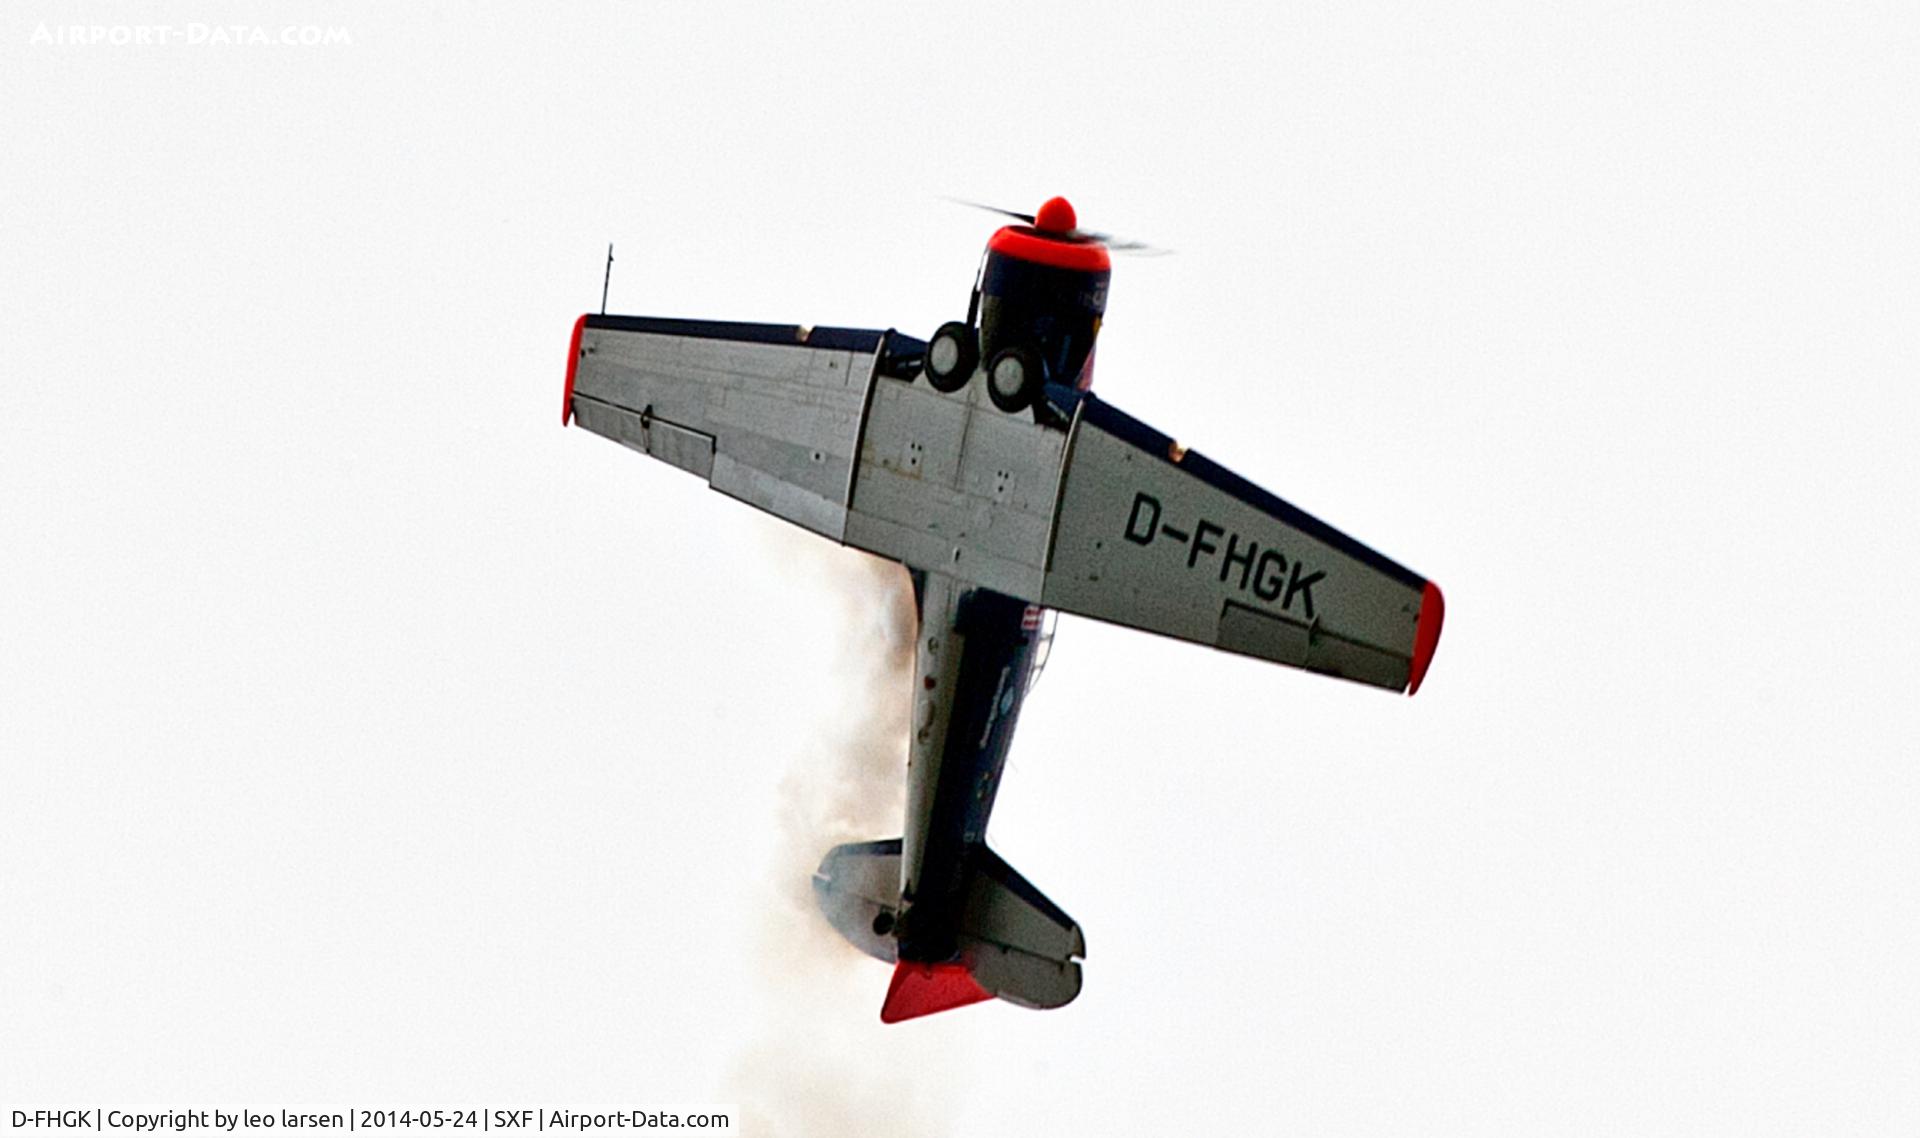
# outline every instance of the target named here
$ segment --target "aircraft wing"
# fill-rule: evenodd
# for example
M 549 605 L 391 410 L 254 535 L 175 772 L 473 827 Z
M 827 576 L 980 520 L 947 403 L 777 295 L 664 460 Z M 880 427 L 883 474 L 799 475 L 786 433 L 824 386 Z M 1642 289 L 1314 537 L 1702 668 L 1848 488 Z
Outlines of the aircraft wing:
M 1433 583 L 1089 394 L 1049 386 L 1050 422 L 996 411 L 977 382 L 954 394 L 915 380 L 926 344 L 893 331 L 587 315 L 574 326 L 564 413 L 589 430 L 707 479 L 712 488 L 847 545 L 1053 608 L 1396 690 L 1417 690 L 1440 633 L 1443 599 Z
M 1395 690 L 1417 691 L 1439 637 L 1444 603 L 1437 585 L 1097 398 L 1079 396 L 1062 468 L 1040 603 L 1054 608 Z
M 897 333 L 871 330 L 603 315 L 582 315 L 573 332 L 563 415 L 588 430 L 707 479 L 712 488 L 835 540 L 843 540 L 861 424 L 873 381 L 883 368 L 915 366 L 923 343 Z
M 941 571 L 1014 597 L 1038 597 L 1065 433 L 1030 416 L 1011 416 L 994 409 L 979 382 L 960 393 L 944 393 L 917 379 L 926 344 L 899 332 L 587 314 L 574 327 L 563 419 L 707 479 L 711 487 L 836 541 L 927 571 Z

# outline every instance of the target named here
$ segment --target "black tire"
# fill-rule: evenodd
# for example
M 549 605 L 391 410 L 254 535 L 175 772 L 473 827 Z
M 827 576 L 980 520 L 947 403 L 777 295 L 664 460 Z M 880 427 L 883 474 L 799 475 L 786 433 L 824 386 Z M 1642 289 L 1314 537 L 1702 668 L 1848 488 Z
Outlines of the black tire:
M 995 406 L 1007 413 L 1017 413 L 1031 406 L 1039 395 L 1044 382 L 1041 365 L 1034 353 L 1023 347 L 1009 347 L 997 352 L 987 367 L 987 392 Z
M 975 329 L 963 322 L 945 323 L 936 331 L 926 350 L 923 369 L 929 383 L 937 390 L 948 393 L 956 392 L 965 386 L 979 364 L 978 334 Z

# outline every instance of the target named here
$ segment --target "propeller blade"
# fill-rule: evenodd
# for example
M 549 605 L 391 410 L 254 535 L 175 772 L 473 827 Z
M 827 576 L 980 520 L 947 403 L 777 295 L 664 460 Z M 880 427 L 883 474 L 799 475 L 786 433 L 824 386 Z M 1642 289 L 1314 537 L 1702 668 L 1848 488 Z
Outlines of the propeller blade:
M 1079 239 L 1099 243 L 1112 252 L 1132 253 L 1144 256 L 1160 256 L 1170 254 L 1172 250 L 1142 242 L 1120 238 L 1110 234 L 1076 228 L 1070 236 Z
M 1027 213 L 1022 213 L 987 204 L 945 195 L 944 200 L 958 204 L 1006 216 L 1030 225 L 1035 224 L 1035 215 Z

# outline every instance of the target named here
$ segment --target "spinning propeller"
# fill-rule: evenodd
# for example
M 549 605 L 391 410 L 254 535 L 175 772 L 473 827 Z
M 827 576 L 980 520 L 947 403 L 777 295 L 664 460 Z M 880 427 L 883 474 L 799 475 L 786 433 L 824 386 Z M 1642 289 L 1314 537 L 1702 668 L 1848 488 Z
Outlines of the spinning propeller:
M 1096 231 L 1082 229 L 1077 226 L 1077 216 L 1072 206 L 1065 198 L 1056 196 L 1043 203 L 1037 214 L 1028 214 L 969 200 L 949 197 L 945 200 L 1002 215 L 1024 223 L 1047 235 L 1067 240 L 1097 243 L 1112 251 L 1151 256 L 1167 254 L 1170 250 Z

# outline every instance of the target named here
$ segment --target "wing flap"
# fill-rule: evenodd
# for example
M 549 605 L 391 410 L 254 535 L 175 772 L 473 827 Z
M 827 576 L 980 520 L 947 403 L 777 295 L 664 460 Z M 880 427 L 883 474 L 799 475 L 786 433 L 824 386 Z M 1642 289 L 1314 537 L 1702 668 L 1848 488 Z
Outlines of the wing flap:
M 711 479 L 715 462 L 715 441 L 712 436 L 651 415 L 637 413 L 585 396 L 577 396 L 572 402 L 575 419 L 582 427 L 683 470 Z

